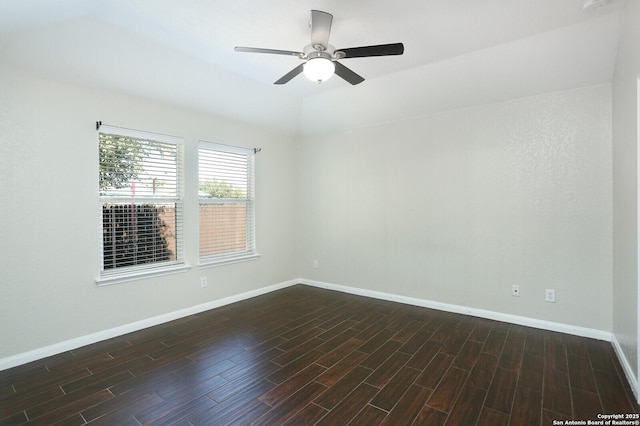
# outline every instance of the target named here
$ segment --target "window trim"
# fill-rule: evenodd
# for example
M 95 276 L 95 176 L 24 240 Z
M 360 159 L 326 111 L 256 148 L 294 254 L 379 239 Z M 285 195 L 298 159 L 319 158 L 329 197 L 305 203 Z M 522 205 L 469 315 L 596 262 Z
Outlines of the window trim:
M 237 263 L 241 263 L 255 260 L 259 259 L 262 255 L 256 252 L 252 254 L 241 255 L 230 257 L 225 259 L 221 257 L 221 258 L 209 260 L 206 260 L 197 264 L 200 269 L 210 268 L 223 266 Z
M 96 284 L 99 286 L 105 286 L 155 277 L 177 274 L 190 270 L 191 266 L 185 263 L 179 264 L 172 263 L 164 266 L 156 266 L 152 269 L 148 270 L 140 270 L 130 271 L 126 274 L 122 272 L 118 274 L 114 273 L 110 275 L 102 276 L 95 279 Z
M 168 197 L 164 196 L 156 198 L 141 196 L 136 197 L 120 196 L 106 196 L 98 193 L 98 204 L 100 211 L 103 203 L 118 203 L 123 201 L 144 204 L 176 203 L 176 210 L 181 210 L 179 224 L 176 228 L 176 260 L 172 260 L 112 269 L 104 269 L 103 211 L 99 213 L 98 229 L 99 241 L 99 268 L 98 277 L 94 280 L 98 286 L 102 286 L 184 272 L 192 267 L 185 262 L 184 237 L 184 218 L 185 208 L 184 185 L 184 139 L 180 137 L 107 125 L 99 124 L 98 135 L 102 133 L 176 145 L 176 197 Z
M 202 230 L 200 226 L 200 219 L 198 219 L 198 266 L 202 268 L 216 267 L 231 264 L 255 260 L 262 256 L 257 252 L 256 231 L 255 198 L 255 150 L 253 149 L 218 143 L 211 142 L 199 139 L 197 148 L 198 168 L 198 185 L 197 189 L 199 194 L 200 176 L 200 150 L 205 149 L 222 152 L 246 155 L 248 163 L 248 192 L 246 201 L 239 202 L 235 199 L 205 199 L 198 196 L 198 211 L 203 204 L 227 204 L 232 203 L 245 204 L 247 207 L 247 226 L 246 231 L 247 239 L 252 244 L 249 250 L 202 256 L 200 253 L 200 240 Z M 208 201 L 202 204 L 202 200 Z

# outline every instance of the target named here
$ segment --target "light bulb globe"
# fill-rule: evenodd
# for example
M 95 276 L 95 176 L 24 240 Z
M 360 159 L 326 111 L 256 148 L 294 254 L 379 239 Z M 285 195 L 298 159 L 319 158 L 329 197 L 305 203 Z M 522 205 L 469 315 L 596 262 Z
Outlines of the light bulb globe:
M 322 57 L 318 57 L 308 60 L 304 65 L 303 70 L 304 74 L 309 80 L 320 83 L 327 80 L 334 74 L 335 70 L 335 64 L 329 59 Z

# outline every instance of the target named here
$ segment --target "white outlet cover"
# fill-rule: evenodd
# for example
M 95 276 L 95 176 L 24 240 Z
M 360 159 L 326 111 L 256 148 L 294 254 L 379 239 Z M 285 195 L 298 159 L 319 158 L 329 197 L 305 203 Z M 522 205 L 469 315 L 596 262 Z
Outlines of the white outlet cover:
M 546 289 L 545 292 L 545 301 L 552 303 L 555 303 L 556 301 L 555 290 L 551 289 Z

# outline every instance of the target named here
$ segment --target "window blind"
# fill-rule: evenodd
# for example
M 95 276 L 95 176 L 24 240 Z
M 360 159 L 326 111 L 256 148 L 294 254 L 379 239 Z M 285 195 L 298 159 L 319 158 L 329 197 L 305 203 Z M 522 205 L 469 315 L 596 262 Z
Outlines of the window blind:
M 199 160 L 198 178 L 199 184 L 199 251 L 200 263 L 228 262 L 255 255 L 254 178 L 254 154 L 252 150 L 232 146 L 201 141 L 198 148 Z
M 101 277 L 108 277 L 116 275 L 134 275 L 167 267 L 184 264 L 183 249 L 183 198 L 182 194 L 183 152 L 183 140 L 176 137 L 103 125 L 99 128 L 99 185 L 102 214 Z

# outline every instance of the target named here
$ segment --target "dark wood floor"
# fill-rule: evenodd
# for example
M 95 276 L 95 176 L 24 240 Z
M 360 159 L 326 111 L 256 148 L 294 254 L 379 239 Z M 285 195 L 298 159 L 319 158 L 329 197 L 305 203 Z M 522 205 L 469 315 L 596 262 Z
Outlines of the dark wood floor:
M 129 425 L 272 425 L 276 424 L 367 425 L 475 425 L 551 425 L 554 419 L 597 420 L 597 413 L 639 413 L 610 343 L 303 286 L 293 287 L 0 372 L 0 424 Z

